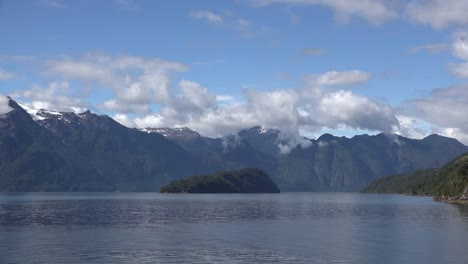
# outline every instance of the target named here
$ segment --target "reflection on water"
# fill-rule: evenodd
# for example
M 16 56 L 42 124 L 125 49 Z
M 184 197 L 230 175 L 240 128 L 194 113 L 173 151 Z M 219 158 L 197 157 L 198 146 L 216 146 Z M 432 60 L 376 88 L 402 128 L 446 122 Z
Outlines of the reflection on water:
M 468 206 L 435 202 L 429 198 L 386 195 L 331 193 L 292 193 L 252 195 L 173 195 L 151 194 L 0 194 L 0 263 L 249 263 L 465 263 L 468 258 L 466 247 L 468 240 Z

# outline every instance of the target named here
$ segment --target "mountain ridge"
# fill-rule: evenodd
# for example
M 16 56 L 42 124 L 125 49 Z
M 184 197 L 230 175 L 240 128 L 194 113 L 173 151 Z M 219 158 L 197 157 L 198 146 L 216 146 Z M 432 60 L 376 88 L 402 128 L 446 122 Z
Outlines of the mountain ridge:
M 217 138 L 206 137 L 188 128 L 157 128 L 135 129 L 126 127 L 106 115 L 98 115 L 88 111 L 77 113 L 24 109 L 11 98 L 12 111 L 0 120 L 0 146 L 4 153 L 0 162 L 0 190 L 18 190 L 13 182 L 3 179 L 21 178 L 28 183 L 20 190 L 85 190 L 79 183 L 81 175 L 74 173 L 75 167 L 85 170 L 89 177 L 87 185 L 94 185 L 95 190 L 134 191 L 155 191 L 168 182 L 196 174 L 209 174 L 217 171 L 236 170 L 246 168 L 258 168 L 270 175 L 283 191 L 359 191 L 372 181 L 386 175 L 411 172 L 417 169 L 441 166 L 453 158 L 468 151 L 468 147 L 454 139 L 433 135 L 420 140 L 410 139 L 393 134 L 359 135 L 349 138 L 325 134 L 317 139 L 310 139 L 275 129 L 268 129 L 258 126 L 239 131 L 236 135 Z M 53 171 L 57 170 L 56 177 L 61 178 L 59 171 L 68 171 L 64 175 L 77 183 L 68 183 L 64 178 L 58 187 L 48 188 L 45 174 Z M 51 156 L 50 160 L 36 153 L 46 149 Z M 7 128 L 10 124 L 18 129 L 10 133 Z M 37 151 L 30 152 L 30 145 L 36 146 Z M 46 147 L 48 141 L 53 143 L 54 148 Z M 23 168 L 37 168 L 26 173 Z

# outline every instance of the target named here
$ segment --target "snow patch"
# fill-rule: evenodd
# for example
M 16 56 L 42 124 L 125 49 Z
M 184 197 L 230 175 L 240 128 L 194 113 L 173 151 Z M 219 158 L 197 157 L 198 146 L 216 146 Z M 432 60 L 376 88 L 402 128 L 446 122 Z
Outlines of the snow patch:
M 45 120 L 46 118 L 40 115 L 38 115 L 39 111 L 40 110 L 34 109 L 24 104 L 20 103 L 17 104 L 24 109 L 35 121 Z

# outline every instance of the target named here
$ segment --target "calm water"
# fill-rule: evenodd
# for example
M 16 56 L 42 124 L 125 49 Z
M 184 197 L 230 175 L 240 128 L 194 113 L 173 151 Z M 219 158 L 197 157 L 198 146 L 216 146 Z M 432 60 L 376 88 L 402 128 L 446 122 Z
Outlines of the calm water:
M 244 195 L 97 194 L 70 193 L 64 194 L 0 194 L 0 263 L 399 263 L 468 263 L 468 206 L 433 202 L 430 198 L 387 195 L 328 193 L 295 193 Z

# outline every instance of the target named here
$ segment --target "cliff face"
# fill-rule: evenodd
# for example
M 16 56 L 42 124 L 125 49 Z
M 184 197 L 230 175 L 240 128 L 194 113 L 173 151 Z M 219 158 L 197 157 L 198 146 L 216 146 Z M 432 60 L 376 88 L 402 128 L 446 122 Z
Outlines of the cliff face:
M 278 187 L 263 171 L 256 169 L 243 169 L 245 170 L 217 172 L 217 173 L 211 175 L 193 176 L 179 181 L 175 181 L 166 186 L 161 189 L 161 193 L 279 193 L 280 191 Z

